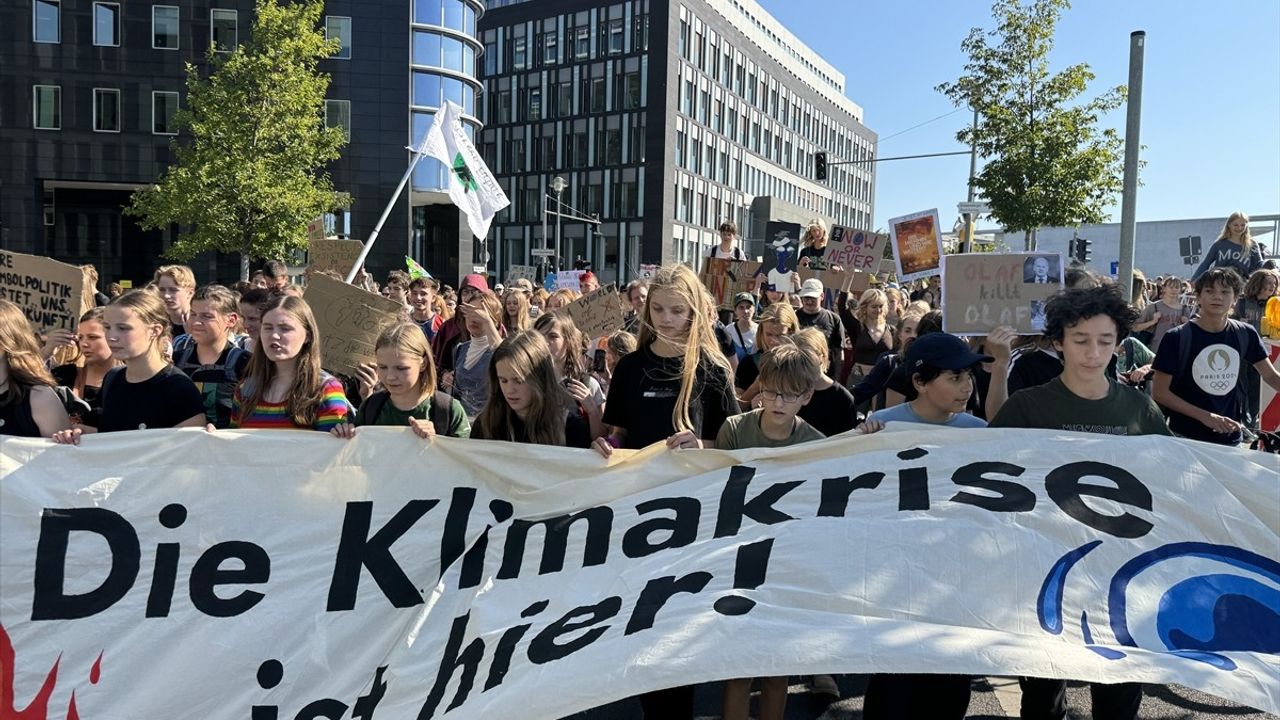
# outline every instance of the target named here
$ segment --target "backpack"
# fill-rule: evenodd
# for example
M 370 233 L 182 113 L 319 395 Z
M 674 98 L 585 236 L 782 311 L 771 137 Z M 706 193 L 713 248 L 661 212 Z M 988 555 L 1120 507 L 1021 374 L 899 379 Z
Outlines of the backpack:
M 452 407 L 453 397 L 447 393 L 437 391 L 432 394 L 431 405 L 431 422 L 438 436 L 446 436 L 449 429 L 448 424 Z M 379 391 L 371 395 L 364 403 L 363 410 L 371 419 L 376 420 L 389 398 L 389 393 L 385 391 Z
M 735 261 L 745 261 L 746 257 L 741 248 L 737 244 L 732 248 L 730 260 Z M 716 253 L 720 245 L 716 244 L 711 247 L 708 258 L 712 259 L 716 258 Z
M 225 363 L 206 365 L 199 362 L 197 343 L 190 335 L 182 335 L 174 343 L 172 351 L 172 364 L 187 376 L 192 377 L 195 371 L 207 368 L 221 371 L 222 379 L 217 381 L 217 387 L 212 396 L 214 406 L 206 409 L 213 412 L 213 422 L 225 424 L 229 422 L 234 402 L 235 389 L 241 378 L 236 372 L 236 368 L 252 354 L 239 345 L 238 339 L 230 341 Z M 203 378 L 199 382 L 211 382 Z

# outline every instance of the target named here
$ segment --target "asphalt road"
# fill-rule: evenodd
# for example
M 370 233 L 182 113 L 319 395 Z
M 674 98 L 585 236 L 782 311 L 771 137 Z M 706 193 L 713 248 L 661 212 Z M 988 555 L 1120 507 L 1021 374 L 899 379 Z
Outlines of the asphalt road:
M 1280 716 L 1260 712 L 1181 686 L 1150 686 L 1145 688 L 1145 697 L 1140 715 L 1141 720 L 1280 720 Z M 866 676 L 839 676 L 837 680 L 841 690 L 842 699 L 829 704 L 810 694 L 798 678 L 792 678 L 786 720 L 861 720 Z M 1019 691 L 1017 681 L 995 678 L 975 679 L 967 718 L 974 720 L 996 720 L 1018 716 Z M 570 720 L 642 720 L 639 705 L 635 700 L 625 700 L 573 716 Z M 719 717 L 720 684 L 711 683 L 699 687 L 696 699 L 697 720 L 714 720 Z M 1087 720 L 1092 717 L 1089 711 L 1090 698 L 1087 684 L 1072 684 L 1068 690 L 1071 720 Z

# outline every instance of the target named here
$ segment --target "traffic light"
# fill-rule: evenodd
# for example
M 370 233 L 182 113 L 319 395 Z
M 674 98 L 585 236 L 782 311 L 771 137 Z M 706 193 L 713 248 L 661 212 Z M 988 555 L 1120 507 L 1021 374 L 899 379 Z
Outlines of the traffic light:
M 817 181 L 825 181 L 828 176 L 827 159 L 828 157 L 826 152 L 817 152 L 814 157 L 815 169 L 815 176 Z
M 1091 241 L 1081 237 L 1078 241 L 1079 245 L 1079 256 L 1080 262 L 1087 265 L 1091 259 Z

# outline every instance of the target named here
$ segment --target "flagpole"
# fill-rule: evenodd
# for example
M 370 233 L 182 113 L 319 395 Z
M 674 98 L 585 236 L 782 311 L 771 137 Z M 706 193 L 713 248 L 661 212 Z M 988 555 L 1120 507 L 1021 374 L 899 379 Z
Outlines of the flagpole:
M 424 156 L 424 153 L 419 152 L 415 149 L 410 148 L 414 156 L 385 209 L 365 243 L 363 248 L 354 265 L 349 272 L 346 278 L 347 283 L 352 283 L 356 275 L 363 266 L 366 259 L 378 236 L 380 231 L 407 184 L 416 166 Z

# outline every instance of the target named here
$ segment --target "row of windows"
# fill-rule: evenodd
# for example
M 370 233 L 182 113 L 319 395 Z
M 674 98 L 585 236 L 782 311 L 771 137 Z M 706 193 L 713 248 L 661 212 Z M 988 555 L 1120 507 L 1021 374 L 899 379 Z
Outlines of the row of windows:
M 584 214 L 613 219 L 640 217 L 643 213 L 640 168 L 629 167 L 580 173 L 577 183 L 571 181 L 560 198 L 564 204 Z M 542 199 L 547 191 L 544 176 L 535 174 L 508 177 L 500 180 L 513 203 L 495 215 L 495 223 L 539 222 L 542 218 Z
M 33 85 L 32 123 L 36 130 L 62 130 L 62 89 L 60 85 Z M 116 88 L 92 88 L 93 114 L 92 129 L 96 132 L 118 133 L 122 131 L 121 90 Z M 151 91 L 151 133 L 158 135 L 178 135 L 178 129 L 175 120 L 180 101 L 180 93 L 176 91 Z M 332 127 L 342 127 L 350 137 L 351 103 L 345 100 L 325 100 L 324 111 L 325 125 Z
M 527 127 L 517 127 L 506 130 L 486 130 L 483 134 L 482 152 L 488 165 L 499 175 L 505 175 L 560 168 L 586 168 L 645 163 L 645 117 L 643 113 L 624 113 L 560 123 L 548 123 Z
M 118 47 L 122 45 L 122 12 L 120 2 L 94 2 L 92 8 L 93 46 Z M 180 35 L 180 7 L 171 5 L 152 5 L 151 10 L 151 48 L 161 50 L 179 50 L 181 46 Z M 61 44 L 61 0 L 33 0 L 33 41 L 37 43 Z M 210 44 L 216 52 L 232 52 L 238 45 L 238 11 L 234 9 L 210 8 Z M 340 40 L 340 49 L 332 57 L 338 59 L 351 59 L 351 17 L 325 16 L 325 37 Z
M 449 100 L 462 107 L 465 114 L 475 116 L 476 91 L 473 86 L 460 79 L 415 69 L 412 73 L 412 101 L 415 106 L 438 108 L 443 106 L 444 100 Z
M 785 41 L 769 28 L 769 26 L 758 19 L 736 0 L 731 3 L 753 25 L 794 60 L 818 76 L 829 86 L 838 92 L 843 92 L 843 88 L 836 79 L 828 75 L 807 59 L 805 55 L 798 50 L 790 43 Z
M 32 119 L 34 128 L 40 130 L 62 130 L 62 87 L 57 85 L 38 85 L 33 85 L 33 102 Z M 113 88 L 94 88 L 92 92 L 93 116 L 92 131 L 117 133 L 122 131 L 121 108 L 121 90 Z M 179 91 L 151 91 L 151 132 L 158 135 L 177 135 L 177 129 L 174 119 L 179 106 Z
M 453 70 L 474 77 L 476 73 L 476 48 L 459 38 L 423 30 L 415 30 L 413 34 L 412 64 L 421 66 Z
M 546 89 L 540 72 L 512 78 L 489 81 L 484 100 L 484 116 L 486 125 L 530 122 L 553 118 L 569 118 L 620 110 L 634 110 L 644 107 L 645 68 L 641 67 L 608 73 L 604 63 L 580 68 L 577 83 L 573 79 L 574 73 L 560 73 L 560 79 L 553 79 L 548 73 Z
M 648 16 L 642 3 L 634 2 L 632 15 L 626 14 L 621 4 L 490 30 L 484 33 L 484 73 L 486 77 L 587 59 L 642 53 L 648 50 Z
M 867 159 L 873 152 L 872 143 L 833 119 L 789 89 L 787 83 L 771 77 L 764 69 L 730 46 L 726 38 L 716 36 L 708 26 L 701 33 L 686 19 L 681 19 L 678 41 L 678 54 L 704 74 L 796 134 L 818 147 L 828 149 L 840 158 Z
M 413 22 L 420 24 L 438 26 L 455 30 L 474 37 L 476 30 L 476 12 L 474 8 L 462 0 L 414 0 L 413 11 Z

